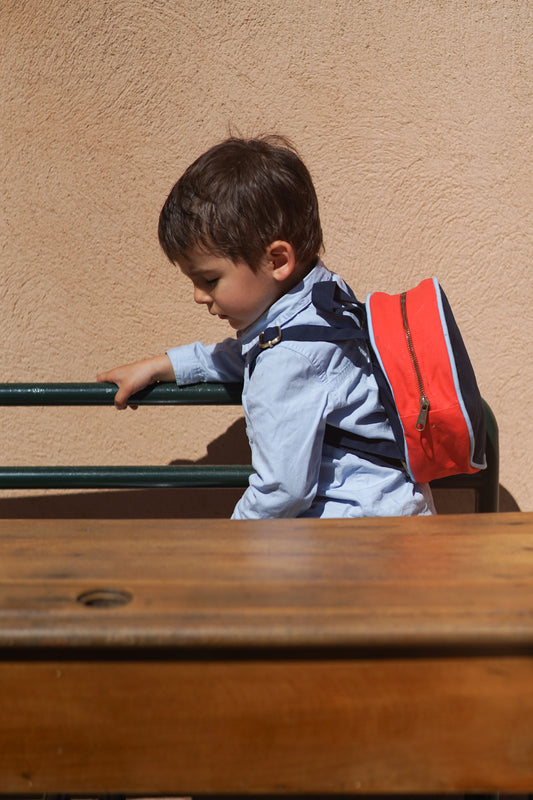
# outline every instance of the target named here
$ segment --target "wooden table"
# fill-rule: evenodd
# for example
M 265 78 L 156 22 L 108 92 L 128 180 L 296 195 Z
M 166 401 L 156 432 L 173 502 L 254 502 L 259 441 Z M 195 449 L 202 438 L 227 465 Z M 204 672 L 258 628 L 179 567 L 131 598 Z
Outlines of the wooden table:
M 107 792 L 170 794 L 493 792 L 523 793 L 533 790 L 533 513 L 351 521 L 137 521 L 0 520 L 0 793 Z

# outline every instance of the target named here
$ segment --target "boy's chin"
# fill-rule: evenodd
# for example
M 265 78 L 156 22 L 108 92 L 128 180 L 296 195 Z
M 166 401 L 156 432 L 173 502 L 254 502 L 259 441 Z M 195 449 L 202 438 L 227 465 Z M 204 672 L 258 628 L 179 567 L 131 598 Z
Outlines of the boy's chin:
M 240 323 L 235 320 L 228 317 L 219 315 L 221 320 L 225 321 L 232 329 L 237 331 L 241 329 L 243 327 L 241 323 Z

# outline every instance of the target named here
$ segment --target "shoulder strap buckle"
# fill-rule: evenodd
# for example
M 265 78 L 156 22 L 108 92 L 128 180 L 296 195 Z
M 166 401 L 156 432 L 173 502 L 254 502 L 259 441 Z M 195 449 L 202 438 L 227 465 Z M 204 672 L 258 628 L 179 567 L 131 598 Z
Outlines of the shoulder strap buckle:
M 280 342 L 282 338 L 282 334 L 280 326 L 276 326 L 276 328 L 270 329 L 267 331 L 263 331 L 259 336 L 258 344 L 260 349 L 262 350 L 271 348 Z M 264 341 L 264 334 L 271 331 L 277 331 L 277 334 L 271 339 Z

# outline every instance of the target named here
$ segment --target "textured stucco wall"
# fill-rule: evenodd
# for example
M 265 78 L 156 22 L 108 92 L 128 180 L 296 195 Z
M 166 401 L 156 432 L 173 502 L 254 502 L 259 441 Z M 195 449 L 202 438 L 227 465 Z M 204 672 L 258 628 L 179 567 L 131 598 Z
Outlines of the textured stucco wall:
M 522 509 L 532 509 L 533 427 L 528 403 L 532 382 L 533 128 L 533 5 L 527 0 L 328 0 L 249 2 L 242 0 L 90 0 L 4 0 L 0 6 L 1 177 L 0 272 L 1 324 L 0 372 L 2 381 L 91 381 L 98 370 L 196 338 L 214 340 L 227 334 L 226 328 L 193 306 L 190 289 L 158 250 L 156 217 L 170 187 L 191 160 L 230 131 L 246 135 L 274 131 L 291 136 L 312 171 L 320 198 L 328 266 L 344 274 L 361 298 L 371 289 L 397 291 L 435 273 L 447 291 L 474 362 L 482 392 L 498 417 L 501 440 L 501 483 Z M 178 458 L 196 459 L 241 416 L 239 409 L 147 409 L 119 414 L 110 409 L 0 409 L 3 430 L 0 463 L 166 463 Z

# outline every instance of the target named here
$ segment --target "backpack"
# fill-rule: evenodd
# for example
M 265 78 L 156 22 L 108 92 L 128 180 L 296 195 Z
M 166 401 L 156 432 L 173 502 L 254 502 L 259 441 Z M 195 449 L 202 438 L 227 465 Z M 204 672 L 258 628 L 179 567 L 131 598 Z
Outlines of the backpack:
M 249 355 L 250 370 L 260 352 L 274 346 L 281 340 L 342 342 L 359 339 L 367 344 L 382 403 L 389 418 L 395 441 L 368 439 L 326 424 L 325 442 L 351 451 L 374 462 L 406 469 L 412 480 L 421 483 L 452 475 L 476 472 L 485 468 L 485 413 L 472 365 L 446 296 L 435 278 L 428 278 L 411 290 L 393 296 L 380 291 L 369 294 L 365 304 L 358 302 L 351 290 L 345 292 L 334 280 L 317 282 L 313 287 L 312 300 L 319 313 L 330 325 L 294 325 L 281 329 L 277 327 L 264 330 Z

